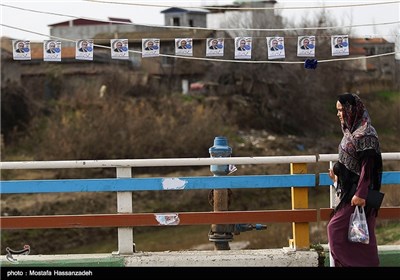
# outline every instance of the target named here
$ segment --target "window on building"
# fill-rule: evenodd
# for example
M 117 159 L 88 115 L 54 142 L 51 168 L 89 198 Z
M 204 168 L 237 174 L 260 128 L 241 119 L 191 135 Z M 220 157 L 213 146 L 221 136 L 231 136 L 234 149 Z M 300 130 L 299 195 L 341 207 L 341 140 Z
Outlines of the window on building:
M 180 18 L 174 17 L 173 20 L 173 26 L 180 26 Z
M 376 53 L 374 48 L 371 48 L 370 51 L 370 55 L 375 55 Z
M 367 53 L 367 55 L 375 55 L 375 49 L 373 48 L 365 48 Z
M 161 63 L 163 67 L 168 67 L 172 66 L 174 62 L 174 58 L 168 57 L 166 57 L 162 56 L 162 61 Z
M 194 24 L 192 19 L 189 20 L 189 25 L 190 27 L 194 27 Z

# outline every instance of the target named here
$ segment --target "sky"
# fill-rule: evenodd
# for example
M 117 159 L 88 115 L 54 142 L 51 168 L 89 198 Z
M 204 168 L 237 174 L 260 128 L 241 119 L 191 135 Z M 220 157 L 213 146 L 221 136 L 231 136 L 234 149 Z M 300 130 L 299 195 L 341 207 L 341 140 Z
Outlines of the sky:
M 74 19 L 70 16 L 88 18 L 98 20 L 106 20 L 110 17 L 126 18 L 137 24 L 164 25 L 164 14 L 159 12 L 172 6 L 177 7 L 200 7 L 208 5 L 222 5 L 231 4 L 235 1 L 223 0 L 207 0 L 175 1 L 143 0 L 136 1 L 130 0 L 49 0 L 45 1 L 27 0 L 1 0 L 1 36 L 33 41 L 42 41 L 48 39 L 49 31 L 48 25 Z M 283 7 L 287 9 L 281 10 L 282 16 L 293 21 L 300 27 L 302 18 L 311 12 L 315 13 L 320 9 L 310 9 L 310 7 L 321 6 L 341 6 L 371 3 L 380 3 L 380 5 L 349 7 L 338 7 L 326 9 L 329 13 L 338 19 L 338 25 L 358 25 L 400 22 L 400 0 L 395 3 L 383 4 L 389 2 L 395 2 L 395 0 L 375 0 L 353 1 L 344 0 L 328 1 L 301 1 L 277 0 L 277 7 Z M 382 37 L 391 42 L 395 42 L 396 34 L 400 34 L 400 23 L 388 25 L 378 25 L 352 28 L 355 34 L 361 37 Z M 38 11 L 47 13 L 40 13 L 8 7 L 5 5 Z M 126 3 L 144 4 L 142 6 L 136 5 L 126 5 Z M 307 9 L 293 9 L 293 7 L 304 7 Z M 155 7 L 150 5 L 163 5 L 163 7 Z

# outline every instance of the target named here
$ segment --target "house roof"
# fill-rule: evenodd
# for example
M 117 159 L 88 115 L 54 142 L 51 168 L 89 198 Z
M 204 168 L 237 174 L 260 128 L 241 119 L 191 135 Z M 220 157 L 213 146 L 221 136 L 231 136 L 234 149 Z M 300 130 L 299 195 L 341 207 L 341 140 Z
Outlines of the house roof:
M 124 23 L 132 23 L 130 19 L 126 19 L 120 18 L 109 17 L 108 20 L 101 21 L 97 20 L 92 20 L 80 18 L 81 19 L 76 19 L 68 21 L 65 21 L 53 24 L 47 25 L 50 27 L 70 26 L 70 25 L 74 26 L 93 25 L 100 25 L 119 24 L 119 22 Z M 110 21 L 114 21 L 115 22 L 110 22 Z
M 355 39 L 351 39 L 351 43 L 360 44 L 384 44 L 389 43 L 383 38 L 353 38 Z
M 278 1 L 272 0 L 242 0 L 238 1 L 235 1 L 236 3 L 241 4 L 246 4 L 246 1 L 248 4 L 248 2 L 252 3 L 256 2 L 267 3 L 275 3 Z
M 365 49 L 361 47 L 355 47 L 351 45 L 350 44 L 350 48 L 349 53 L 352 55 L 367 55 L 366 49 Z
M 200 8 L 184 8 L 172 7 L 162 11 L 160 12 L 165 14 L 170 13 L 180 13 L 197 14 L 204 14 L 209 13 L 209 10 Z
M 278 2 L 274 0 L 242 0 L 240 1 L 235 1 L 231 4 L 221 5 L 215 4 L 217 5 L 209 5 L 205 6 L 205 8 L 209 9 L 211 14 L 212 13 L 223 13 L 227 12 L 231 8 L 242 8 L 251 7 L 251 5 L 258 2 L 259 3 L 274 5 Z
M 131 23 L 133 22 L 129 19 L 119 18 L 112 17 L 107 18 L 109 19 L 109 21 L 123 22 L 127 23 Z

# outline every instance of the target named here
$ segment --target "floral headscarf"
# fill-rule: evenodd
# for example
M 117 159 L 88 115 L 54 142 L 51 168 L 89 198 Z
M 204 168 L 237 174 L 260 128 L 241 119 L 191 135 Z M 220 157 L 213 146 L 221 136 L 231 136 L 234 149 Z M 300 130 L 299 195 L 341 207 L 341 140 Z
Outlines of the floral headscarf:
M 377 132 L 371 124 L 371 120 L 367 110 L 359 97 L 355 94 L 344 94 L 339 96 L 338 101 L 342 104 L 343 110 L 343 121 L 342 130 L 344 135 L 339 146 L 339 162 L 345 165 L 348 169 L 357 174 L 360 175 L 360 171 L 361 167 L 357 152 L 373 149 L 380 155 L 380 150 Z

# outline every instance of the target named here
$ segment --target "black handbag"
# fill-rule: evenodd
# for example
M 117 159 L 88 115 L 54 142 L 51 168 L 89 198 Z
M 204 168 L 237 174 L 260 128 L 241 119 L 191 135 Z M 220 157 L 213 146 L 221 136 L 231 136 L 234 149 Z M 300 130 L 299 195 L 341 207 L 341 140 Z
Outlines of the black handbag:
M 380 209 L 383 199 L 385 194 L 377 190 L 372 190 L 370 189 L 367 196 L 366 203 L 367 206 L 378 210 L 379 209 Z

